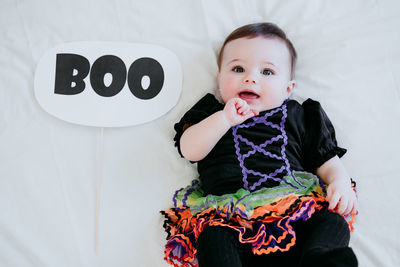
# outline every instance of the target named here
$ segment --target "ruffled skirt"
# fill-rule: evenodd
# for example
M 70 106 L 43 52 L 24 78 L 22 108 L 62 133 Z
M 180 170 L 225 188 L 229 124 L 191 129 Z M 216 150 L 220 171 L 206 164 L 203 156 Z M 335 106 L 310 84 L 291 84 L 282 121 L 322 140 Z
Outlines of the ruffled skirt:
M 251 192 L 240 188 L 236 193 L 219 196 L 210 195 L 204 196 L 199 180 L 194 180 L 191 185 L 177 191 L 173 197 L 174 207 L 160 212 L 166 217 L 163 226 L 168 235 L 165 250 L 165 260 L 175 266 L 198 266 L 196 256 L 196 243 L 201 232 L 208 226 L 219 226 L 228 227 L 236 231 L 240 242 L 250 244 L 254 254 L 266 254 L 278 251 L 287 251 L 296 243 L 296 235 L 292 226 L 293 222 L 299 220 L 307 220 L 318 210 L 327 209 L 328 203 L 325 198 L 325 187 L 315 175 L 304 172 L 295 172 L 283 178 L 279 186 L 272 188 L 266 188 Z M 354 215 L 347 218 L 351 231 L 354 219 Z

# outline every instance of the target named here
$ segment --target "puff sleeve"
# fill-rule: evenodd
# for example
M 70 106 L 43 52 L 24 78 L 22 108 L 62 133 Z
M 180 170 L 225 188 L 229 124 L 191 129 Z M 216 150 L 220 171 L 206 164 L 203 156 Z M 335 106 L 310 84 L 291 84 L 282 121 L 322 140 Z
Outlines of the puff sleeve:
M 180 140 L 183 133 L 186 129 L 193 125 L 198 123 L 209 116 L 218 111 L 223 109 L 223 105 L 215 98 L 215 96 L 209 93 L 197 102 L 191 109 L 186 112 L 179 122 L 174 125 L 174 128 L 176 133 L 174 138 L 175 146 L 178 150 L 179 154 L 183 157 L 180 147 Z
M 307 99 L 302 105 L 304 110 L 304 116 L 305 128 L 303 154 L 305 169 L 312 172 L 313 172 L 324 163 L 328 160 L 337 155 L 337 156 L 341 157 L 345 154 L 347 150 L 338 146 L 333 125 L 324 111 L 321 106 L 320 103 L 311 99 Z

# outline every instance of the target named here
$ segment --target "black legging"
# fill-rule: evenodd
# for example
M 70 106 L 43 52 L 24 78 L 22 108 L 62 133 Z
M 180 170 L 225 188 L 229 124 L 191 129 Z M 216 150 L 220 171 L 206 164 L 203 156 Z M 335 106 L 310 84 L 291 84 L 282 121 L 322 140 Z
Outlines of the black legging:
M 208 227 L 200 234 L 197 245 L 197 256 L 200 267 L 216 267 L 263 266 L 278 266 L 282 267 L 287 266 L 305 266 L 309 267 L 318 266 L 330 267 L 337 266 L 350 267 L 357 266 L 357 259 L 352 249 L 348 247 L 350 236 L 349 228 L 345 220 L 338 214 L 326 211 L 315 213 L 308 221 L 300 221 L 293 223 L 297 238 L 295 246 L 291 248 L 288 252 L 277 252 L 266 255 L 256 255 L 252 254 L 249 244 L 243 244 L 238 241 L 238 234 L 230 228 L 218 226 L 212 226 Z

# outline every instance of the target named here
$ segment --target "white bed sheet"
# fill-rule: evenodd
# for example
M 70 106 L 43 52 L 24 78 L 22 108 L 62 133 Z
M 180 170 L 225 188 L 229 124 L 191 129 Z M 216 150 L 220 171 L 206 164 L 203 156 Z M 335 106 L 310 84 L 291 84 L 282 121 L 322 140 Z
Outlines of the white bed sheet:
M 359 196 L 359 213 L 351 244 L 358 257 L 360 266 L 400 267 L 400 218 L 398 206 L 400 133 L 400 34 L 400 3 L 394 0 L 314 1 L 211 1 L 160 1 L 104 0 L 40 1 L 2 0 L 0 12 L 0 266 L 168 266 L 163 260 L 163 247 L 166 236 L 162 229 L 162 218 L 158 211 L 170 207 L 173 192 L 197 176 L 195 166 L 180 158 L 173 145 L 173 124 L 203 95 L 216 87 L 216 53 L 226 35 L 239 26 L 252 22 L 267 21 L 275 22 L 285 30 L 298 51 L 297 82 L 292 98 L 302 101 L 309 97 L 320 101 L 335 125 L 340 145 L 349 150 L 342 160 L 351 174 L 357 181 Z M 106 128 L 100 145 L 100 129 L 75 125 L 58 120 L 41 109 L 33 95 L 33 81 L 35 68 L 42 54 L 56 45 L 74 41 L 106 41 L 150 43 L 163 46 L 176 53 L 183 67 L 183 90 L 178 105 L 163 117 L 142 125 L 123 128 Z M 101 162 L 101 179 L 98 250 L 95 254 L 95 184 L 101 146 L 103 151 Z

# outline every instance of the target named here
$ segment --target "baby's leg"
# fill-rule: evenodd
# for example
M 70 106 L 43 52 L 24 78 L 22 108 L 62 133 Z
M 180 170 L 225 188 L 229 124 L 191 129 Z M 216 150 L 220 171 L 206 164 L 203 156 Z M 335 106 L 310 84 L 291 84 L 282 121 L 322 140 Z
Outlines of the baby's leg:
M 197 248 L 197 258 L 199 262 L 199 267 L 212 267 L 216 266 L 221 267 L 241 267 L 242 265 L 241 259 L 242 255 L 242 249 L 239 241 L 237 235 L 230 229 L 225 227 L 215 226 L 209 226 L 201 233 L 198 239 Z
M 317 213 L 302 225 L 296 229 L 299 238 L 304 240 L 301 261 L 301 266 L 305 266 L 309 267 L 314 266 L 324 266 L 328 267 L 339 266 L 357 266 L 357 260 L 355 255 L 351 248 L 348 247 L 350 237 L 350 233 L 348 225 L 344 218 L 334 212 L 323 211 Z

